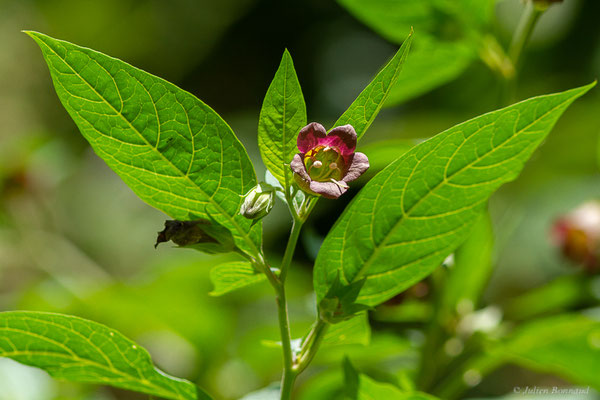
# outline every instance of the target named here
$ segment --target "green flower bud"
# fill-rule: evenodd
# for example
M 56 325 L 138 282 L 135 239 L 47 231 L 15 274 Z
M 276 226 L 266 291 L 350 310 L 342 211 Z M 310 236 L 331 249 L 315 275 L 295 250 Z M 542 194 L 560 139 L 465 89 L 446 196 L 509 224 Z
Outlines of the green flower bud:
M 266 183 L 261 182 L 244 196 L 244 201 L 241 206 L 240 210 L 240 214 L 249 219 L 258 220 L 267 215 L 271 210 L 274 204 L 276 188 Z

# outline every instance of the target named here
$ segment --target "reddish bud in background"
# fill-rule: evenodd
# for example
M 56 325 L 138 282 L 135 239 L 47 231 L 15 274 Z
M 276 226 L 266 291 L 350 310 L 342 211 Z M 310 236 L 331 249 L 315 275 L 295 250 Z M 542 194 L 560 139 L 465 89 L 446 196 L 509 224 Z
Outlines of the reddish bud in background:
M 556 245 L 559 246 L 564 256 L 574 262 L 581 265 L 589 272 L 600 272 L 600 202 L 596 201 L 590 201 L 581 205 L 569 213 L 556 220 L 552 230 L 552 238 Z

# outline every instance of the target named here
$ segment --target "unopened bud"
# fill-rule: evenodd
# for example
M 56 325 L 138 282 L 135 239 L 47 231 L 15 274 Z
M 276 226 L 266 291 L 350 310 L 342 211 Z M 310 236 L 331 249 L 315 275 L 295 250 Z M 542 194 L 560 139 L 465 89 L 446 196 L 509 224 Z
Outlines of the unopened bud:
M 261 182 L 244 196 L 244 200 L 240 209 L 240 214 L 249 219 L 257 220 L 262 218 L 270 212 L 274 204 L 276 188 L 266 183 Z

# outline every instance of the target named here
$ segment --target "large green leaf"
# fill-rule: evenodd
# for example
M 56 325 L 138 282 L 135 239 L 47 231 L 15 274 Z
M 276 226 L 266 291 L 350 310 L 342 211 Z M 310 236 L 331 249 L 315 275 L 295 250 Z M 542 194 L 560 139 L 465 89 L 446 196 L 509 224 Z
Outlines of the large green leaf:
M 537 97 L 481 116 L 456 126 L 416 146 L 373 178 L 350 204 L 325 239 L 318 255 L 314 271 L 314 285 L 319 301 L 325 297 L 339 275 L 343 284 L 364 283 L 355 302 L 361 304 L 376 305 L 394 296 L 432 272 L 468 235 L 488 197 L 503 183 L 516 178 L 529 156 L 544 139 L 568 105 L 592 87 L 593 84 L 561 93 Z
M 374 120 L 383 106 L 392 88 L 397 81 L 409 51 L 412 40 L 412 29 L 409 34 L 398 51 L 394 56 L 359 95 L 355 100 L 336 122 L 333 126 L 338 126 L 350 124 L 354 127 L 359 139 L 360 139 Z
M 291 185 L 291 172 L 289 164 L 293 157 L 298 151 L 296 141 L 299 130 L 307 124 L 306 107 L 301 88 L 289 52 L 285 50 L 279 67 L 265 97 L 259 118 L 258 135 L 258 143 L 264 164 L 286 189 Z
M 577 384 L 588 385 L 600 390 L 600 337 L 600 322 L 581 315 L 561 315 L 538 320 L 524 325 L 515 331 L 513 335 L 500 345 L 492 350 L 494 355 L 506 361 L 518 364 L 528 368 L 561 376 Z
M 27 365 L 41 368 L 56 378 L 80 382 L 109 385 L 171 399 L 183 400 L 210 399 L 208 395 L 199 390 L 190 382 L 169 376 L 153 366 L 150 356 L 146 351 L 118 332 L 98 323 L 72 316 L 58 314 L 35 312 L 17 311 L 0 313 L 0 357 L 6 357 Z
M 258 256 L 261 242 L 261 224 L 254 225 L 238 213 L 242 200 L 240 195 L 249 191 L 256 183 L 255 172 L 245 150 L 229 127 L 216 112 L 195 97 L 168 82 L 106 55 L 34 32 L 27 32 L 38 44 L 49 67 L 58 97 L 94 150 L 131 188 L 144 201 L 178 220 L 213 219 L 231 231 L 237 246 L 251 256 Z

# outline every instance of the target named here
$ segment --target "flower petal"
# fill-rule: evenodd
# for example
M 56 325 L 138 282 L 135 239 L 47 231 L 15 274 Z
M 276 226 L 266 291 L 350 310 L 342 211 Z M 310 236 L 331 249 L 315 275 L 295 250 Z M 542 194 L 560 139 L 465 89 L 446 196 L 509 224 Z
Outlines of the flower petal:
M 339 126 L 334 128 L 328 133 L 326 138 L 319 140 L 319 144 L 323 144 L 336 147 L 339 149 L 342 156 L 349 156 L 355 151 L 357 140 L 357 135 L 353 126 L 348 124 L 348 125 Z
M 311 191 L 317 194 L 321 195 L 326 198 L 332 199 L 336 199 L 347 191 L 348 188 L 334 182 L 325 182 L 311 181 L 309 187 Z
M 306 153 L 310 150 L 318 145 L 320 141 L 324 139 L 327 135 L 325 128 L 321 124 L 314 122 L 312 122 L 300 130 L 297 140 L 297 144 L 298 148 L 302 153 Z
M 370 166 L 369 161 L 367 157 L 364 153 L 356 152 L 353 156 L 349 167 L 346 173 L 342 179 L 345 182 L 350 182 L 355 180 L 363 174 Z
M 299 175 L 299 177 L 306 181 L 310 181 L 311 179 L 307 171 L 304 163 L 302 154 L 296 154 L 290 163 L 290 167 L 295 174 Z

